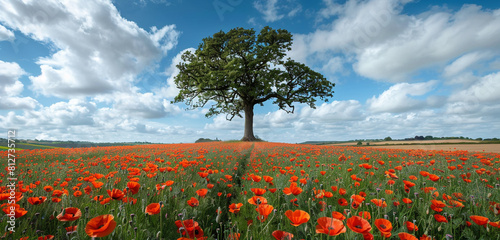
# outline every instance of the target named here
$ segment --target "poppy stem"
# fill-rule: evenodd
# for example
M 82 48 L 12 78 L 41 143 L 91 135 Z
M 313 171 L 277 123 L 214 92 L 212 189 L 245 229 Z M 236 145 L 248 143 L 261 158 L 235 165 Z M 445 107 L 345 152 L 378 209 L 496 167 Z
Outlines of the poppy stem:
M 158 214 L 160 219 L 160 226 L 159 224 L 160 228 L 160 240 L 162 239 L 162 233 L 163 235 L 162 226 L 162 216 L 161 211 L 162 207 L 160 204 L 160 213 Z

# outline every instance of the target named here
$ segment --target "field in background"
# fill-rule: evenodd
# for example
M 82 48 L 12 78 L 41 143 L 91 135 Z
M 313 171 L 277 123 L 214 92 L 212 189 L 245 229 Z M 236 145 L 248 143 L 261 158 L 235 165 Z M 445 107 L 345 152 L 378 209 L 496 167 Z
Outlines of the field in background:
M 491 152 L 500 153 L 500 144 L 496 143 L 483 143 L 483 141 L 476 140 L 460 139 L 445 139 L 441 140 L 406 140 L 384 141 L 366 142 L 362 142 L 362 146 L 367 146 L 368 142 L 370 147 L 389 149 L 403 149 L 407 150 L 412 149 L 433 150 L 456 151 L 484 152 Z M 357 146 L 358 142 L 354 141 L 349 142 L 332 144 L 329 145 L 336 146 Z
M 456 151 L 482 152 L 491 152 L 500 153 L 500 144 L 450 144 L 428 145 L 422 145 L 417 144 L 413 145 L 388 145 L 386 146 L 370 145 L 375 148 L 398 149 L 414 149 L 433 150 Z
M 88 233 L 108 233 L 103 239 L 242 239 L 283 239 L 277 236 L 293 234 L 293 239 L 332 239 L 329 235 L 337 235 L 336 239 L 382 239 L 390 233 L 395 240 L 406 234 L 418 237 L 432 236 L 436 239 L 446 239 L 447 234 L 456 239 L 500 239 L 500 187 L 499 180 L 500 154 L 467 152 L 463 151 L 382 149 L 377 147 L 306 145 L 271 143 L 212 142 L 195 144 L 174 144 L 89 148 L 29 150 L 17 151 L 17 207 L 16 232 L 5 233 L 6 239 L 35 238 L 51 235 L 56 239 L 89 239 Z M 79 217 L 69 216 L 72 221 L 61 221 L 58 215 L 65 216 L 70 206 L 82 211 Z M 96 217 L 111 214 L 115 223 L 89 225 Z M 4 211 L 8 211 L 7 198 L 9 193 L 7 188 L 0 186 L 0 202 Z M 2 171 L 0 183 L 5 186 L 7 161 L 0 164 Z M 393 227 L 385 230 L 376 222 L 386 218 Z M 0 229 L 8 228 L 5 213 L 0 218 Z M 294 217 L 288 211 L 303 210 Z M 1 151 L 2 160 L 7 158 L 7 151 Z M 67 229 L 76 226 L 77 230 Z
M 404 140 L 382 141 L 369 141 L 370 145 L 403 145 L 428 144 L 478 144 L 482 142 L 482 141 L 477 140 L 459 139 L 444 139 L 440 140 Z M 350 141 L 352 142 L 348 142 L 336 144 L 331 144 L 333 145 L 346 146 L 352 146 L 357 145 L 357 141 Z M 363 145 L 366 145 L 367 141 L 362 141 Z

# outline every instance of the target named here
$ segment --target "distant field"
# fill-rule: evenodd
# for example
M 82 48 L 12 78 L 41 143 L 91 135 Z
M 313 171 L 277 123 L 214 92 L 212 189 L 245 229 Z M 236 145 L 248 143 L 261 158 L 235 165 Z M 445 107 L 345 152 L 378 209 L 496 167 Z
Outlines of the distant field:
M 380 146 L 373 144 L 375 145 L 370 145 L 375 148 L 394 149 L 412 149 L 435 150 L 456 151 L 461 150 L 459 151 L 480 152 L 485 152 L 500 153 L 500 144 L 447 144 L 425 145 L 388 145 Z
M 441 139 L 439 140 L 402 140 L 388 141 L 370 142 L 370 145 L 394 145 L 415 144 L 443 144 L 448 143 L 452 144 L 463 143 L 480 143 L 482 142 L 477 140 L 457 139 Z M 350 146 L 355 145 L 357 144 L 356 140 L 351 142 L 341 143 L 337 144 L 333 144 L 331 145 L 346 146 Z M 366 142 L 363 142 L 363 145 L 366 145 Z
M 371 147 L 381 148 L 388 149 L 412 149 L 435 150 L 455 151 L 459 150 L 461 151 L 480 152 L 487 152 L 500 153 L 500 144 L 485 144 L 480 141 L 476 140 L 456 139 L 443 139 L 441 140 L 425 140 L 419 141 L 415 140 L 401 141 L 391 141 L 369 142 Z M 334 144 L 331 145 L 344 146 L 354 146 L 358 143 L 353 141 L 353 142 Z M 366 142 L 363 142 L 363 146 L 366 146 Z
M 5 146 L 0 146 L 0 151 L 6 150 L 11 149 Z M 15 148 L 15 150 L 23 150 L 20 148 Z

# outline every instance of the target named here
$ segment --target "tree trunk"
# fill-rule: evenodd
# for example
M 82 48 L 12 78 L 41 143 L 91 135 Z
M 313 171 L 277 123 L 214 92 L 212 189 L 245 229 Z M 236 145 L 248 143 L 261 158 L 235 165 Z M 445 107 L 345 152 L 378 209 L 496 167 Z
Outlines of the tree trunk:
M 257 140 L 254 135 L 253 130 L 254 105 L 253 104 L 249 104 L 247 105 L 246 105 L 244 110 L 245 112 L 245 122 L 244 135 L 241 141 L 255 141 Z

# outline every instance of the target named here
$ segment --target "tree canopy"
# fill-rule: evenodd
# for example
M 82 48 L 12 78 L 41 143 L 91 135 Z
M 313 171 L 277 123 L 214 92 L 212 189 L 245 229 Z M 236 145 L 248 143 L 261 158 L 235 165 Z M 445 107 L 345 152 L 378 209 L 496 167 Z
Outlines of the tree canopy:
M 235 116 L 242 117 L 241 112 L 245 112 L 245 132 L 242 140 L 251 141 L 255 140 L 253 132 L 253 114 L 254 106 L 270 100 L 281 109 L 291 114 L 295 111 L 294 103 L 304 103 L 315 109 L 316 97 L 328 102 L 328 97 L 332 97 L 334 84 L 329 81 L 321 74 L 312 70 L 307 66 L 291 59 L 286 56 L 286 52 L 291 50 L 292 36 L 287 30 L 280 29 L 276 30 L 265 26 L 258 35 L 253 29 L 236 28 L 226 32 L 220 31 L 212 36 L 205 38 L 194 52 L 187 51 L 182 56 L 182 62 L 177 65 L 180 72 L 175 78 L 175 82 L 180 91 L 175 98 L 174 102 L 184 102 L 192 109 L 210 105 L 210 109 L 205 116 L 209 117 L 220 114 L 226 114 L 227 120 L 232 120 Z

